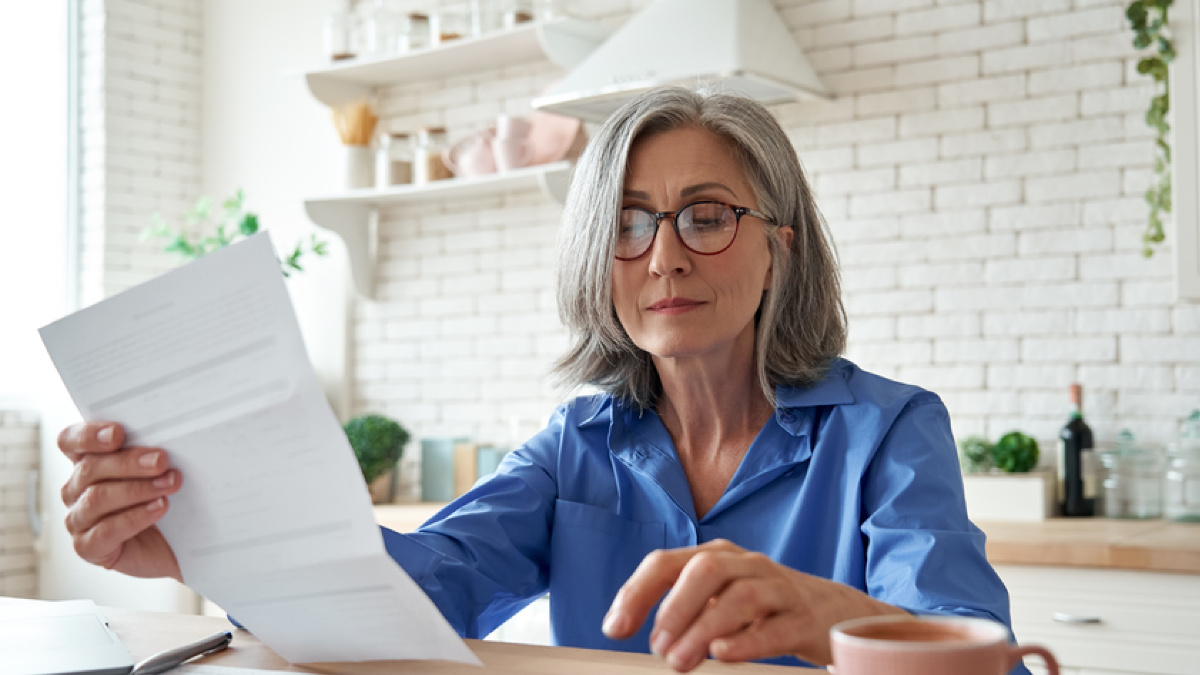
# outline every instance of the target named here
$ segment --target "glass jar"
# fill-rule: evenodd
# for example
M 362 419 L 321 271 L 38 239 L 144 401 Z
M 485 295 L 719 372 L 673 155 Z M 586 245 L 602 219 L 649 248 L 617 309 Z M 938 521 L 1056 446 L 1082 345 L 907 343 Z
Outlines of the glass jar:
M 501 25 L 506 30 L 511 30 L 525 23 L 533 21 L 534 17 L 534 5 L 533 0 L 502 0 L 501 5 Z
M 535 0 L 534 12 L 536 20 L 541 21 L 549 21 L 563 18 L 569 16 L 573 16 L 573 9 L 566 0 Z
M 478 37 L 495 32 L 503 28 L 502 9 L 504 0 L 468 0 L 466 5 L 470 20 L 470 27 L 469 36 Z
M 1162 516 L 1163 495 L 1162 486 L 1162 455 L 1156 448 L 1136 445 L 1132 432 L 1124 430 L 1119 433 L 1115 448 L 1099 453 L 1102 470 L 1101 514 L 1109 518 L 1136 519 L 1154 519 Z
M 469 5 L 461 3 L 448 3 L 438 6 L 430 15 L 430 41 L 432 46 L 439 46 L 452 41 L 461 39 L 471 36 L 472 24 Z
M 416 143 L 413 154 L 412 183 L 419 184 L 450 178 L 453 174 L 447 167 L 443 158 L 443 152 L 448 146 L 446 131 L 444 127 L 423 127 L 418 130 Z
M 375 175 L 377 188 L 382 189 L 397 185 L 408 184 L 412 182 L 412 149 L 409 135 L 405 133 L 392 133 L 382 135 L 379 140 L 376 156 L 376 166 Z
M 1183 425 L 1179 439 L 1169 447 L 1164 486 L 1164 516 L 1171 521 L 1200 523 L 1200 409 L 1192 412 Z
M 323 25 L 323 49 L 328 59 L 332 61 L 339 61 L 355 57 L 354 42 L 354 33 L 355 19 L 348 0 L 338 0 L 333 2 L 330 11 L 326 14 Z
M 397 36 L 398 30 L 397 17 L 385 0 L 374 0 L 371 5 L 366 6 L 363 22 L 362 51 L 364 56 L 373 57 L 385 57 L 390 56 L 397 52 Z
M 403 52 L 414 51 L 430 47 L 431 31 L 429 15 L 418 12 L 413 12 L 402 16 L 399 23 L 397 45 L 398 51 Z

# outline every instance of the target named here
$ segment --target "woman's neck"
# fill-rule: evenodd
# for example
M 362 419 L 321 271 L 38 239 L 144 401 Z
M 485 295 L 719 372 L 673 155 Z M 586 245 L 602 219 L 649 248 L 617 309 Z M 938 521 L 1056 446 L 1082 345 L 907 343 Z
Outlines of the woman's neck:
M 656 359 L 656 364 L 663 388 L 663 394 L 657 411 L 674 440 L 679 455 L 703 462 L 713 460 L 716 455 L 737 452 L 737 460 L 773 412 L 757 378 L 752 330 L 739 339 L 725 354 L 707 355 L 702 358 Z

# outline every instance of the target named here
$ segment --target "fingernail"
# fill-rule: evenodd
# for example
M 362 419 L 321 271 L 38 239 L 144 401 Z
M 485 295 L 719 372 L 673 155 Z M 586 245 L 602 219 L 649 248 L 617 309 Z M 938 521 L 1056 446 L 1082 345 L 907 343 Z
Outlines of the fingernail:
M 664 657 L 668 649 L 671 645 L 671 635 L 665 631 L 659 631 L 653 638 L 651 642 L 651 651 L 660 657 Z
M 106 426 L 95 435 L 98 442 L 106 444 L 112 442 L 114 435 L 114 428 L 111 426 Z
M 173 474 L 168 473 L 153 480 L 153 485 L 158 488 L 163 488 L 170 487 L 173 482 Z
M 157 464 L 158 458 L 158 452 L 150 452 L 141 456 L 138 461 L 141 466 L 145 468 L 152 468 Z
M 146 509 L 151 512 L 158 511 L 162 509 L 165 505 L 165 499 L 161 497 L 150 502 L 146 505 Z
M 680 644 L 666 656 L 666 660 L 675 670 L 680 671 L 689 669 L 692 665 L 694 658 L 688 649 L 689 645 L 685 644 Z
M 617 634 L 622 623 L 621 618 L 619 613 L 613 613 L 611 612 L 605 616 L 602 626 L 602 630 L 606 636 L 611 637 Z

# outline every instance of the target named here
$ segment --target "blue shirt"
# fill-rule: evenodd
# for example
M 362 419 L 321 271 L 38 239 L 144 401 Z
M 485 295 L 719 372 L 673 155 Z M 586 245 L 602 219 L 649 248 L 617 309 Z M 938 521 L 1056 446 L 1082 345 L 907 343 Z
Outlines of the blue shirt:
M 720 500 L 701 518 L 697 518 L 688 484 L 669 434 L 656 413 L 639 411 L 608 395 L 583 396 L 558 408 L 546 429 L 509 454 L 497 470 L 409 536 L 384 529 L 387 551 L 422 586 L 453 627 L 466 637 L 484 637 L 534 598 L 550 591 L 552 632 L 557 645 L 647 652 L 652 619 L 630 640 L 612 641 L 601 632 L 601 622 L 616 593 L 646 555 L 656 549 L 686 547 L 722 538 L 800 571 L 846 584 L 916 614 L 952 614 L 985 617 L 1010 625 L 1007 591 L 983 554 L 985 537 L 967 518 L 956 450 L 946 409 L 936 394 L 867 373 L 846 360 L 837 360 L 823 381 L 810 388 L 778 387 L 776 412 L 757 435 Z M 785 656 L 769 662 L 796 665 L 801 661 Z

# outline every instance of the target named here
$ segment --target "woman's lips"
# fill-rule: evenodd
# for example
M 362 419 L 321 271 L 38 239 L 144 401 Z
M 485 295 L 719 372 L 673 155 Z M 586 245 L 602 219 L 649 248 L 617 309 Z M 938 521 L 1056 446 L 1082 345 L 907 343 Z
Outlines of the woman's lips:
M 677 297 L 660 300 L 650 305 L 647 310 L 654 313 L 664 315 L 675 315 L 689 312 L 705 304 L 701 301 Z

